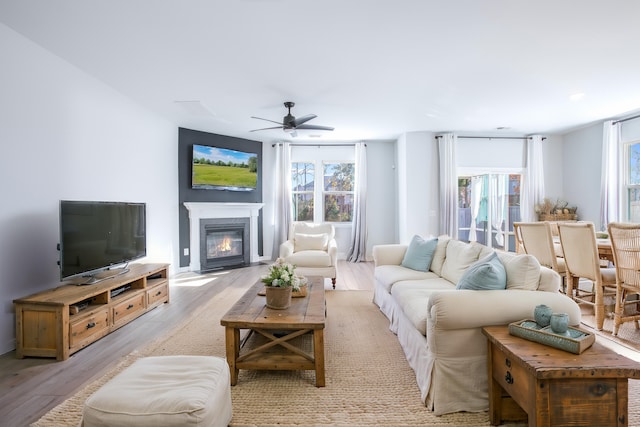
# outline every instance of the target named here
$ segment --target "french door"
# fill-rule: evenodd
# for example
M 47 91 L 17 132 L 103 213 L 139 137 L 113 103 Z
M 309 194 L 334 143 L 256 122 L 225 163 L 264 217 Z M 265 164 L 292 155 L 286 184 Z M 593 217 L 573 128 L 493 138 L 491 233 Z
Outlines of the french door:
M 520 221 L 520 191 L 521 175 L 506 173 L 486 173 L 484 174 L 458 175 L 458 187 L 459 191 L 458 204 L 458 239 L 464 241 L 474 241 L 496 249 L 515 251 L 515 244 L 513 232 L 513 222 Z

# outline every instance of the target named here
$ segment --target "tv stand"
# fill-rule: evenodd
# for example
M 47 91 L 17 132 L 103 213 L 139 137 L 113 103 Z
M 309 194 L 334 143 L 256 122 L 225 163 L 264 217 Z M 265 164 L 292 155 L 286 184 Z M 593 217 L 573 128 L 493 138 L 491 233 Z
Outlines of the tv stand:
M 168 264 L 132 264 L 125 271 L 103 278 L 90 286 L 78 286 L 74 283 L 65 283 L 59 287 L 14 300 L 16 316 L 16 357 L 22 358 L 26 356 L 43 357 L 54 357 L 58 360 L 66 360 L 71 355 L 163 303 L 169 303 Z

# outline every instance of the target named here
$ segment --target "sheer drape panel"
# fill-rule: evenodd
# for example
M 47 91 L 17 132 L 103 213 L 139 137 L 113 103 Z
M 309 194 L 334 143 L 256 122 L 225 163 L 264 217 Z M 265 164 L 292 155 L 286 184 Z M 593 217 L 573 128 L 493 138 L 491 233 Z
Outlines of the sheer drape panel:
M 495 239 L 498 246 L 504 246 L 504 237 L 503 232 L 504 228 L 503 224 L 507 207 L 508 191 L 508 175 L 497 175 L 493 177 L 494 191 L 490 193 L 492 196 L 489 201 L 492 206 L 490 210 L 492 214 L 491 224 L 493 229 L 496 231 Z M 486 245 L 490 246 L 490 242 Z
M 521 195 L 522 199 L 521 208 L 521 222 L 527 222 L 536 221 L 535 205 L 541 203 L 545 197 L 543 160 L 542 139 L 542 135 L 533 135 L 527 139 L 527 160 L 525 173 L 523 178 Z
M 442 134 L 438 139 L 439 143 L 439 161 L 440 183 L 440 234 L 447 234 L 453 238 L 457 238 L 458 224 L 458 189 L 456 165 L 455 147 L 457 138 L 453 133 Z
M 620 122 L 606 121 L 603 125 L 603 139 L 600 200 L 601 202 L 600 225 L 601 230 L 606 230 L 609 223 L 620 221 L 619 212 L 619 187 L 618 162 L 620 138 Z
M 367 180 L 367 167 L 366 144 L 358 142 L 355 146 L 355 165 L 356 169 L 354 203 L 354 210 L 352 223 L 351 246 L 347 255 L 347 260 L 351 262 L 357 262 L 366 261 L 366 245 L 367 235 L 366 212 Z
M 274 233 L 272 253 L 272 259 L 275 260 L 279 255 L 280 245 L 286 241 L 288 237 L 288 233 L 292 219 L 291 199 L 292 195 L 291 190 L 291 176 L 290 147 L 290 143 L 280 143 L 275 145 L 276 152 L 274 164 L 275 177 L 274 212 Z

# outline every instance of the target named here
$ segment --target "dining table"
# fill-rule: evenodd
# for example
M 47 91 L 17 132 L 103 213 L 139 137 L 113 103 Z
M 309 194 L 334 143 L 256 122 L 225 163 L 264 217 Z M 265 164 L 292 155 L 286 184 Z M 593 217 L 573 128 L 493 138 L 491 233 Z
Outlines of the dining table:
M 613 264 L 614 263 L 613 252 L 611 244 L 611 240 L 608 238 L 598 238 L 596 239 L 598 254 L 600 259 L 608 261 Z M 559 237 L 554 235 L 553 240 L 556 256 L 562 257 L 562 250 Z
M 611 240 L 607 238 L 597 238 L 596 240 L 599 257 L 600 259 L 609 261 L 613 264 L 614 263 L 613 252 L 611 244 Z

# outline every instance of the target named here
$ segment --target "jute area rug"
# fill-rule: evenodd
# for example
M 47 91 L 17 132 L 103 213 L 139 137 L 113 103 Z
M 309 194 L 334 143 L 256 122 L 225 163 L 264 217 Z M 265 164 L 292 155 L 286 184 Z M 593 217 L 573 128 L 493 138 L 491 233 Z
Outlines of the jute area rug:
M 437 417 L 422 404 L 414 373 L 409 366 L 395 336 L 388 330 L 388 321 L 372 302 L 372 291 L 327 291 L 327 326 L 325 331 L 326 387 L 316 389 L 314 371 L 240 371 L 238 384 L 232 387 L 233 418 L 230 426 L 375 426 L 379 425 L 392 426 L 426 425 L 431 426 L 489 426 L 488 413 L 456 413 Z M 138 358 L 153 355 L 172 355 L 176 354 L 225 356 L 224 331 L 218 320 L 245 290 L 227 290 L 213 298 L 182 325 L 176 328 L 164 337 L 125 357 L 118 366 L 102 378 L 92 383 L 37 421 L 33 426 L 79 426 L 84 401 L 103 384 Z M 637 413 L 638 387 L 630 389 L 630 426 L 640 426 L 640 418 Z M 522 426 L 526 424 L 503 424 Z

